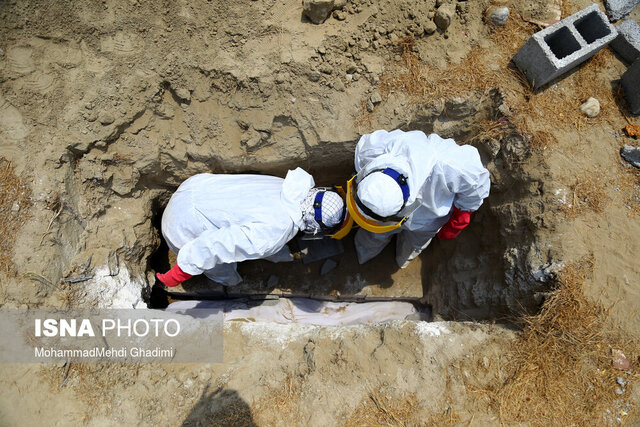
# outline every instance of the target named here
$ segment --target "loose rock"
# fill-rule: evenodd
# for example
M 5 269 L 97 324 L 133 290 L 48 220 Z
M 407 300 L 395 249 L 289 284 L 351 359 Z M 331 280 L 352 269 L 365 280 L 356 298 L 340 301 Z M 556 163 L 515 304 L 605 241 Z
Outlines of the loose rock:
M 314 70 L 308 73 L 308 79 L 313 82 L 318 82 L 321 77 L 321 73 L 315 70 Z
M 332 11 L 334 7 L 334 0 L 303 0 L 303 13 L 315 24 L 322 24 L 327 18 Z
M 436 31 L 437 27 L 435 23 L 431 20 L 427 20 L 423 25 L 424 30 L 425 34 L 430 35 L 434 33 Z
M 177 96 L 181 101 L 188 102 L 189 102 L 191 98 L 191 94 L 189 90 L 185 88 L 179 88 L 175 90 L 176 97 Z
M 114 115 L 108 112 L 104 112 L 99 115 L 98 119 L 101 124 L 106 126 L 107 125 L 112 124 L 115 120 Z
M 614 369 L 622 370 L 624 371 L 629 369 L 630 365 L 629 361 L 621 350 L 617 349 L 612 349 L 612 364 Z
M 580 106 L 580 109 L 587 117 L 592 118 L 596 117 L 600 111 L 600 105 L 598 100 L 590 96 L 587 101 Z
M 333 69 L 330 64 L 324 63 L 319 66 L 319 71 L 325 74 L 332 74 L 333 70 Z
M 372 112 L 374 111 L 374 105 L 369 98 L 367 101 L 366 110 L 371 113 Z
M 489 7 L 485 12 L 485 16 L 487 20 L 495 25 L 501 26 L 505 25 L 506 22 L 509 16 L 509 8 L 505 6 L 498 6 L 494 5 Z
M 448 4 L 443 4 L 438 8 L 434 17 L 434 21 L 438 28 L 443 31 L 447 29 L 450 25 L 455 12 L 454 7 Z
M 378 92 L 374 92 L 370 97 L 369 99 L 373 105 L 376 105 L 382 102 L 382 98 L 380 94 Z

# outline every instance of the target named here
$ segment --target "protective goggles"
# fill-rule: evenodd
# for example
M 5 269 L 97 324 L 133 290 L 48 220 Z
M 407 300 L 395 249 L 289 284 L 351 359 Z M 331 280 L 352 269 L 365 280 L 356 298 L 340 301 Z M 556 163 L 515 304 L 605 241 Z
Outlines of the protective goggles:
M 374 233 L 383 233 L 395 230 L 401 227 L 406 220 L 406 216 L 402 217 L 393 216 L 389 217 L 382 217 L 373 212 L 360 201 L 357 195 L 355 179 L 358 175 L 354 175 L 347 183 L 347 201 L 346 199 L 347 210 L 359 226 Z M 403 194 L 403 204 L 398 213 L 403 210 L 409 197 L 409 189 L 405 177 L 392 169 L 388 168 L 383 170 L 375 170 L 370 173 L 381 172 L 392 177 L 397 182 L 401 189 Z M 383 225 L 376 221 L 385 222 L 392 222 L 392 224 Z M 365 218 L 364 213 L 368 216 L 374 219 Z
M 326 226 L 322 220 L 322 204 L 324 196 L 327 191 L 331 191 L 339 194 L 343 200 L 347 197 L 343 189 L 339 186 L 333 187 L 320 187 L 316 193 L 313 206 L 314 212 L 314 219 L 320 227 L 320 233 L 317 234 L 305 233 L 304 239 L 320 239 L 324 237 L 328 237 L 339 240 L 342 239 L 348 235 L 353 225 L 353 220 L 346 207 L 346 202 L 343 206 L 341 216 L 343 220 L 341 223 L 335 226 L 331 227 Z

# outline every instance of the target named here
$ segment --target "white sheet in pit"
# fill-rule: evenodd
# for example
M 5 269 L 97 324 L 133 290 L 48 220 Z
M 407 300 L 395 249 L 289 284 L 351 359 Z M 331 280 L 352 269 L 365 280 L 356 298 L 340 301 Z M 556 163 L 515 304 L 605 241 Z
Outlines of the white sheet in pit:
M 405 301 L 355 302 L 336 302 L 324 301 L 306 298 L 281 298 L 276 300 L 257 301 L 244 299 L 234 300 L 199 301 L 195 300 L 174 302 L 168 306 L 167 310 L 178 311 L 193 309 L 218 309 L 224 311 L 224 321 L 296 323 L 330 326 L 339 326 L 363 324 L 372 324 L 395 320 L 426 320 L 428 314 L 418 311 L 414 305 Z

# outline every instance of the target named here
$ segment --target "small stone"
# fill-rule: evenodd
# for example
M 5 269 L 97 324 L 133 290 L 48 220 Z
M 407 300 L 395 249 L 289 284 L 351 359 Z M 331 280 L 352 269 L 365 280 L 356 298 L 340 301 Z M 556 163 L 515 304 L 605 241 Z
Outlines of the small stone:
M 366 108 L 366 110 L 371 113 L 372 112 L 374 111 L 374 105 L 369 98 L 367 101 Z
M 333 12 L 333 16 L 336 20 L 340 21 L 344 21 L 345 20 L 347 15 L 346 12 L 339 10 L 337 10 Z
M 315 24 L 321 24 L 327 19 L 329 15 L 332 11 L 334 7 L 334 0 L 303 0 L 303 13 Z
M 322 55 L 325 55 L 326 53 L 326 49 L 322 46 L 320 46 L 317 50 L 318 53 Z
M 590 96 L 587 101 L 580 106 L 580 109 L 587 117 L 592 118 L 596 117 L 600 111 L 600 105 L 598 100 Z
M 344 92 L 346 89 L 344 83 L 339 79 L 337 79 L 334 83 L 334 89 L 339 90 L 337 91 Z
M 629 361 L 621 350 L 617 349 L 612 349 L 612 364 L 614 369 L 625 371 L 629 369 L 630 365 Z
M 351 82 L 353 79 L 353 75 L 351 74 L 347 74 L 345 75 L 345 79 L 347 82 Z
M 333 69 L 330 64 L 324 63 L 319 66 L 319 71 L 322 73 L 330 75 L 333 71 Z
M 434 33 L 436 31 L 437 27 L 435 23 L 431 20 L 427 20 L 423 25 L 424 30 L 425 34 L 430 35 Z
M 285 82 L 286 81 L 286 77 L 285 74 L 281 73 L 277 73 L 275 77 L 275 83 L 277 84 L 281 84 Z
M 433 20 L 434 16 L 435 16 L 435 12 L 431 11 L 426 14 L 428 15 L 426 15 L 429 20 Z
M 191 94 L 189 90 L 185 88 L 179 88 L 175 90 L 176 97 L 177 96 L 181 101 L 185 102 L 189 102 L 191 98 Z
M 369 48 L 370 46 L 370 45 L 366 40 L 362 40 L 360 43 L 360 48 L 364 50 Z
M 315 82 L 319 81 L 321 77 L 321 73 L 315 70 L 314 70 L 308 73 L 308 79 L 313 82 Z
M 338 263 L 335 261 L 331 259 L 327 259 L 323 264 L 320 271 L 320 275 L 324 276 L 330 272 L 337 267 Z
M 434 21 L 438 28 L 444 31 L 450 26 L 452 19 L 454 15 L 455 11 L 453 6 L 448 4 L 443 4 L 438 8 L 434 17 Z
M 493 5 L 488 8 L 485 13 L 485 16 L 487 20 L 495 25 L 504 26 L 509 16 L 509 8 L 505 6 L 501 6 Z
M 99 122 L 103 125 L 107 125 L 112 124 L 115 120 L 114 115 L 108 112 L 102 112 L 98 117 Z
M 620 386 L 625 387 L 626 383 L 626 381 L 621 377 L 616 377 L 616 381 Z
M 374 92 L 370 97 L 369 99 L 373 105 L 376 105 L 382 102 L 382 98 L 380 94 L 378 92 Z
M 90 122 L 94 122 L 98 117 L 97 113 L 94 111 L 90 111 L 84 115 L 85 119 Z
M 14 202 L 11 208 L 12 213 L 16 213 L 19 212 L 20 208 L 20 206 L 18 202 L 16 202 L 18 201 Z

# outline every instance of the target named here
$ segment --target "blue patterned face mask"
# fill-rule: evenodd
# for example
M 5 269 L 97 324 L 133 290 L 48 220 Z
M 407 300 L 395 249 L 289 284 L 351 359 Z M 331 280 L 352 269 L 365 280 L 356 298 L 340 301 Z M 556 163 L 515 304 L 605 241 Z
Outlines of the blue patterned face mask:
M 304 225 L 303 232 L 311 236 L 321 236 L 332 232 L 343 223 L 345 217 L 346 209 L 344 202 L 341 196 L 332 188 L 319 187 L 311 189 L 308 195 L 301 203 L 302 217 Z

